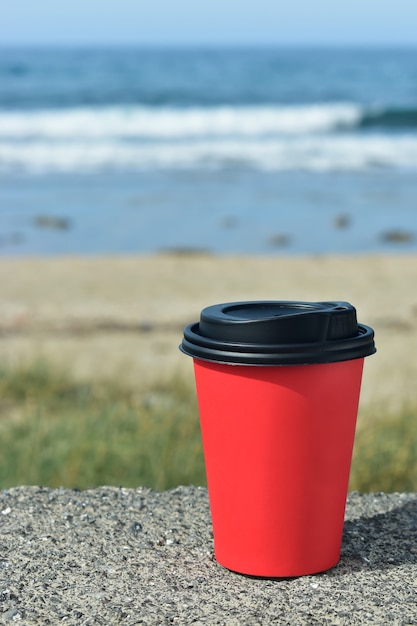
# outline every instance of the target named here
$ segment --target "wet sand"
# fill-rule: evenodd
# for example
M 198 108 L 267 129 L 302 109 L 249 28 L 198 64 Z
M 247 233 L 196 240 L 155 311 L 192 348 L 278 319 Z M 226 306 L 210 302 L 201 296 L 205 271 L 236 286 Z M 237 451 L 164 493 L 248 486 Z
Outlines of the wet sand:
M 250 257 L 223 257 L 200 254 L 162 254 L 152 256 L 83 258 L 75 257 L 0 259 L 0 277 L 2 288 L 0 303 L 0 360 L 10 363 L 27 362 L 42 358 L 69 369 L 76 377 L 102 378 L 116 377 L 140 387 L 154 380 L 168 378 L 177 373 L 192 378 L 192 363 L 178 349 L 184 325 L 198 319 L 200 309 L 212 303 L 250 299 L 347 300 L 356 306 L 359 321 L 374 327 L 378 352 L 366 360 L 361 402 L 361 407 L 384 406 L 395 409 L 415 399 L 415 382 L 417 378 L 417 255 L 384 256 Z

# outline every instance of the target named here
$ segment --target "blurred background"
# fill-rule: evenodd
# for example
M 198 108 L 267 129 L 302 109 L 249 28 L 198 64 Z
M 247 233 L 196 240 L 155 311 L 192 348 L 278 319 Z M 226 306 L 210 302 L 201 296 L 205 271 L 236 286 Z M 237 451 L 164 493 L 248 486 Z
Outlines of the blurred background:
M 350 253 L 417 249 L 417 60 L 416 7 L 408 2 L 354 2 L 344 7 L 322 0 L 313 4 L 299 0 L 286 6 L 267 0 L 248 6 L 233 0 L 197 7 L 191 0 L 145 3 L 76 0 L 63 8 L 48 0 L 34 4 L 19 0 L 2 7 L 0 34 L 0 254 L 126 254 L 173 250 L 205 250 L 217 253 Z
M 80 0 L 60 4 L 51 0 L 0 2 L 0 487 L 35 484 L 84 488 L 105 484 L 167 488 L 180 484 L 205 484 L 205 478 L 191 361 L 178 351 L 184 325 L 197 320 L 202 307 L 218 302 L 248 299 L 348 300 L 358 308 L 358 320 L 375 328 L 378 353 L 366 361 L 351 489 L 396 491 L 417 489 L 417 457 L 415 381 L 417 377 L 417 44 L 417 4 L 407 0 L 336 3 L 332 0 L 243 3 L 239 0 L 192 1 Z

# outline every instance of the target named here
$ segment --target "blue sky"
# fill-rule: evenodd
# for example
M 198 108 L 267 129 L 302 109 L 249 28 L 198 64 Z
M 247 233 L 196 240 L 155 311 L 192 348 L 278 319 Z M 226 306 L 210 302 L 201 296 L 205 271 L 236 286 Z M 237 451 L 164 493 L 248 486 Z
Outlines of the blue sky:
M 351 0 L 343 2 L 335 0 L 199 0 L 69 0 L 62 2 L 55 0 L 0 0 L 0 45 L 27 44 L 132 45 L 232 45 L 239 44 L 266 45 L 311 44 L 320 45 L 345 44 L 366 45 L 417 45 L 417 2 L 413 0 Z

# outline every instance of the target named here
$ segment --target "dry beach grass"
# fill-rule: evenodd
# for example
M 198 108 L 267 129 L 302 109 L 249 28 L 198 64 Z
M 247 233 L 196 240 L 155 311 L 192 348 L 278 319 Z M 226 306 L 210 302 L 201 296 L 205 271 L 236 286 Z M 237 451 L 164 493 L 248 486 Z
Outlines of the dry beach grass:
M 417 256 L 261 257 L 220 257 L 201 254 L 171 254 L 122 258 L 3 258 L 0 262 L 2 293 L 0 305 L 0 358 L 10 364 L 42 358 L 67 368 L 78 378 L 123 378 L 127 383 L 138 387 L 179 372 L 192 377 L 190 361 L 177 350 L 184 324 L 196 320 L 202 307 L 216 302 L 249 299 L 348 300 L 356 306 L 359 320 L 375 328 L 378 354 L 366 360 L 361 402 L 361 406 L 378 405 L 395 409 L 415 399 L 415 382 L 417 378 Z

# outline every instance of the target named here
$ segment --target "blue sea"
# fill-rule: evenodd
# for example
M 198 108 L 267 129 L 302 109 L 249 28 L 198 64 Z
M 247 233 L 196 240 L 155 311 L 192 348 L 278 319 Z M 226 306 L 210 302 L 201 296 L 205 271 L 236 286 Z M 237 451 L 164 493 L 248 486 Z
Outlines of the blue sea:
M 224 254 L 301 254 L 417 252 L 417 49 L 378 50 L 372 49 L 36 49 L 0 48 L 0 255 L 125 254 L 204 250 Z

